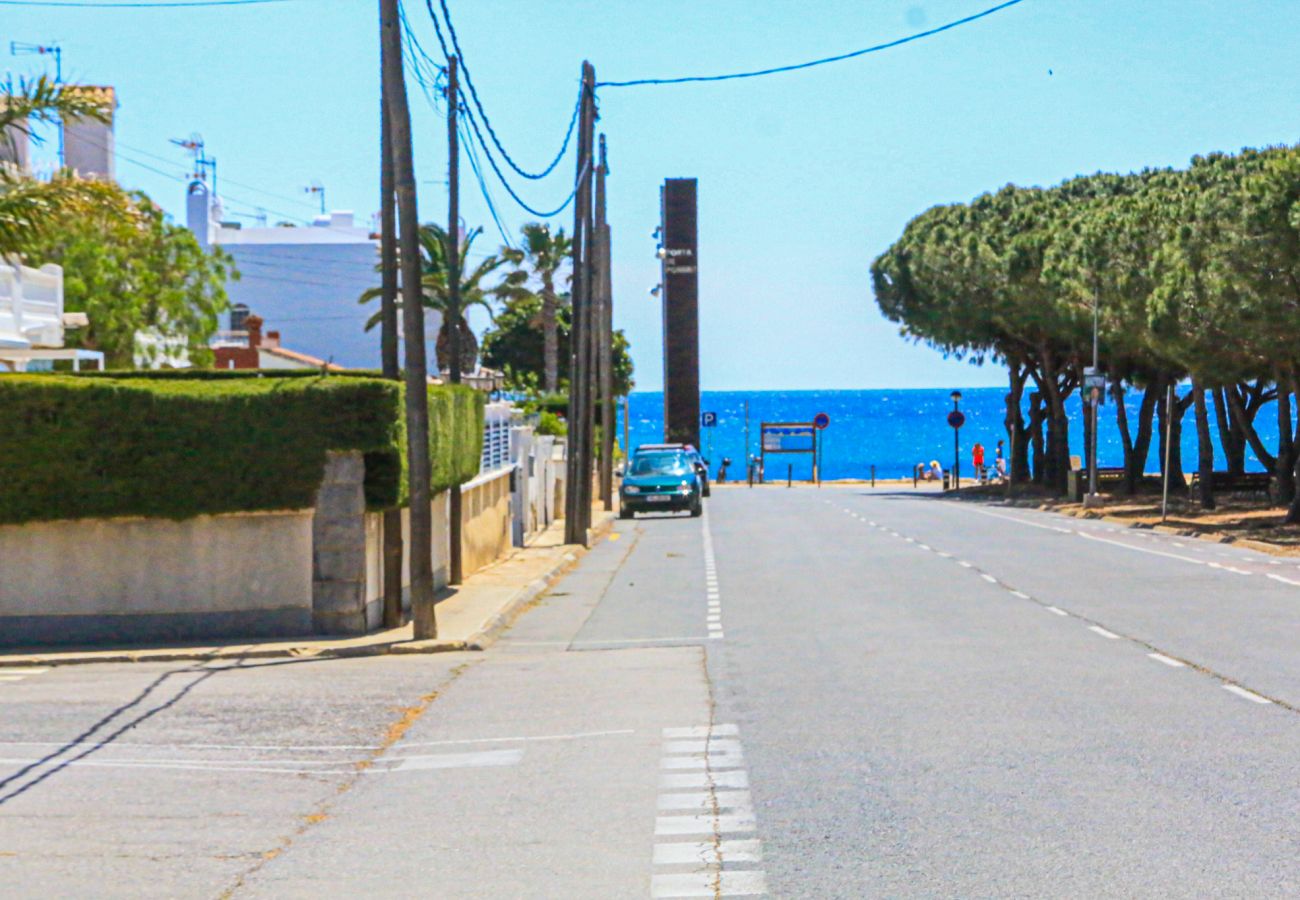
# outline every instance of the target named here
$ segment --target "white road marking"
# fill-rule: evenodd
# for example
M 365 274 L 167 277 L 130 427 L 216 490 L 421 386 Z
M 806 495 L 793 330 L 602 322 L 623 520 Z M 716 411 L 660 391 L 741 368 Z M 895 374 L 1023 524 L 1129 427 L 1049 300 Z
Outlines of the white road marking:
M 1175 541 L 1172 542 L 1172 546 L 1176 547 L 1181 549 L 1186 547 L 1185 543 Z
M 927 544 L 922 543 L 918 545 L 922 549 L 928 551 L 933 549 Z
M 985 573 L 981 573 L 981 578 L 985 580 L 990 583 L 996 584 L 998 583 L 996 578 L 990 575 Z
M 652 880 L 652 898 L 674 898 L 752 896 L 764 895 L 768 892 L 763 871 L 745 870 L 724 870 L 717 873 L 706 871 L 687 873 L 655 874 Z
M 111 742 L 75 742 L 68 749 L 113 747 L 135 749 L 200 750 L 223 750 L 273 752 L 297 752 L 376 751 L 384 748 L 376 745 L 365 744 L 311 745 L 267 745 L 188 743 L 134 743 L 115 741 Z M 600 737 L 635 734 L 634 728 L 586 732 L 527 736 L 513 736 L 425 741 L 402 741 L 398 746 L 404 748 L 434 746 L 548 741 L 564 741 Z M 38 746 L 59 747 L 68 746 L 68 741 L 0 741 L 0 746 Z M 723 728 L 736 726 L 717 726 Z
M 1282 576 L 1275 573 L 1267 573 L 1267 577 L 1273 580 L 1295 586 L 1300 586 L 1300 581 L 1299 581 Z
M 49 667 L 0 667 L 0 675 L 16 675 L 23 676 L 40 674 L 49 671 Z
M 658 809 L 666 811 L 681 810 L 713 810 L 715 807 L 719 809 L 752 809 L 752 799 L 748 790 L 726 791 L 707 791 L 683 793 L 664 793 L 659 796 Z
M 1273 701 L 1236 685 L 1228 684 L 1223 685 L 1224 689 L 1239 696 L 1256 703 L 1264 705 L 1272 704 Z
M 752 813 L 724 814 L 719 815 L 710 812 L 690 815 L 664 816 L 657 817 L 655 827 L 655 835 L 686 835 L 724 833 L 752 833 L 755 829 L 755 820 Z
M 25 676 L 19 675 L 0 675 L 0 682 L 15 682 L 24 680 Z
M 670 739 L 709 738 L 707 737 L 734 736 L 738 734 L 738 727 L 734 724 L 716 724 L 709 726 L 704 726 L 663 728 L 663 738 Z
M 712 738 L 701 740 L 685 740 L 671 741 L 664 746 L 663 752 L 667 754 L 701 754 L 707 752 L 717 753 L 722 752 L 730 752 L 741 753 L 741 746 L 739 740 L 732 738 Z
M 1150 658 L 1171 667 L 1178 668 L 1185 667 L 1186 664 L 1178 660 L 1157 652 L 1153 652 L 1146 655 Z
M 952 558 L 952 554 L 942 551 L 938 551 L 938 555 L 943 558 L 950 559 Z
M 1089 627 L 1089 630 L 1099 635 L 1108 639 L 1119 639 L 1120 636 L 1105 629 L 1099 626 L 1094 625 Z
M 661 789 L 676 790 L 703 787 L 733 788 L 740 789 L 749 787 L 747 771 L 743 769 L 712 772 L 666 773 L 661 776 L 660 785 Z
M 1086 539 L 1104 543 L 1132 551 L 1175 559 L 1198 565 L 1206 565 L 1217 566 L 1212 563 L 1179 554 L 1139 547 L 1119 541 L 1098 537 L 1081 531 L 1077 534 Z
M 1051 612 L 1057 615 L 1062 616 L 1068 616 L 1069 614 L 1065 611 L 1055 606 L 1047 606 L 1046 609 Z
M 1021 591 L 1017 590 L 1011 590 L 1010 593 L 1015 596 L 1021 599 L 1027 600 L 1031 599 L 1029 595 Z
M 656 844 L 654 850 L 654 864 L 659 865 L 689 865 L 700 864 L 716 866 L 723 862 L 762 862 L 761 842 L 756 839 L 736 839 L 732 840 L 693 842 L 673 842 Z
M 522 759 L 525 750 L 517 749 L 486 751 L 474 753 L 434 755 L 404 758 L 400 764 L 395 767 L 395 771 L 480 767 L 511 766 L 518 764 Z
M 1032 522 L 1020 517 L 996 513 L 990 511 L 962 505 L 962 508 L 968 509 L 968 511 L 1014 522 L 1023 525 L 1061 533 L 1074 533 L 1072 529 Z
M 972 564 L 967 561 L 959 561 L 959 565 L 965 568 L 973 568 Z
M 915 543 L 915 539 L 910 537 L 905 537 L 905 541 L 909 543 Z

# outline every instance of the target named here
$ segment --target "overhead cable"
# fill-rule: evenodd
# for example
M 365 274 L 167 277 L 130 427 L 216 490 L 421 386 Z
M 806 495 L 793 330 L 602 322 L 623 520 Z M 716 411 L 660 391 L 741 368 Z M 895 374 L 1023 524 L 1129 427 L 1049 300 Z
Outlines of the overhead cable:
M 714 82 L 752 78 L 791 72 L 843 61 L 893 48 L 939 34 L 984 18 L 1023 2 L 1023 0 L 1007 0 L 1002 3 L 969 16 L 949 22 L 938 27 L 906 36 L 892 41 L 837 55 L 794 64 L 737 73 L 666 78 L 646 78 L 630 80 L 597 82 L 597 88 L 617 88 L 656 85 L 671 85 L 691 83 Z
M 459 61 L 460 72 L 469 90 L 471 98 L 494 145 L 509 167 L 522 177 L 532 180 L 539 180 L 549 175 L 561 161 L 567 152 L 578 119 L 582 101 L 581 90 L 572 112 L 560 149 L 550 163 L 540 172 L 529 172 L 517 164 L 506 150 L 496 133 L 475 89 L 463 52 L 460 47 L 457 35 L 446 0 L 438 0 L 445 19 L 452 46 Z M 424 0 L 445 56 L 451 57 L 431 0 Z

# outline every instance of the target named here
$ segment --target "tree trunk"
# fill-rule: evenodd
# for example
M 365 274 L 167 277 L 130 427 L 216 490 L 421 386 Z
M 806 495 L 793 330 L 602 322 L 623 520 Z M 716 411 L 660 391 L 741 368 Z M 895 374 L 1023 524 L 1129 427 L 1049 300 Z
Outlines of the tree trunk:
M 1128 417 L 1122 388 L 1118 388 L 1114 393 L 1117 408 L 1116 416 L 1124 446 L 1125 492 L 1130 495 L 1136 494 L 1145 471 L 1151 443 L 1153 419 L 1158 402 L 1164 393 L 1164 384 L 1158 379 L 1154 379 L 1145 386 L 1139 410 L 1136 437 L 1130 437 Z
M 401 379 L 399 358 L 397 298 L 398 283 L 397 256 L 396 209 L 392 147 L 387 104 L 381 96 L 381 345 L 381 365 L 384 378 L 396 381 Z M 402 591 L 404 547 L 401 510 L 394 509 L 383 512 L 383 623 L 386 628 L 395 628 L 403 625 Z
M 559 391 L 558 301 L 552 284 L 548 279 L 544 281 L 541 297 L 542 306 L 541 317 L 542 322 L 544 365 L 543 386 L 546 393 L 554 393 Z
M 1213 485 L 1214 448 L 1209 426 L 1208 408 L 1205 399 L 1205 390 L 1198 381 L 1194 381 L 1192 389 L 1195 409 L 1195 418 L 1198 441 L 1198 465 L 1199 501 L 1202 509 L 1211 510 L 1216 508 Z
M 1277 381 L 1277 401 L 1278 446 L 1274 464 L 1274 470 L 1276 482 L 1277 502 L 1290 505 L 1296 496 L 1296 482 L 1294 473 L 1295 457 L 1291 408 L 1291 394 L 1289 382 L 1279 374 Z
M 1234 386 L 1227 389 L 1225 397 L 1232 423 L 1242 440 L 1242 471 L 1244 471 L 1244 447 L 1248 444 L 1265 470 L 1275 471 L 1277 463 L 1276 458 L 1263 443 L 1254 424 L 1254 420 L 1262 403 L 1252 402 L 1258 398 L 1258 392 L 1247 389 L 1246 393 L 1252 399 L 1248 406 L 1243 404 L 1238 388 Z M 1280 390 L 1278 390 L 1279 408 L 1281 408 Z
M 1056 494 L 1064 494 L 1067 489 L 1067 482 L 1070 465 L 1069 455 L 1068 416 L 1065 409 L 1065 403 L 1068 393 L 1061 381 L 1059 372 L 1054 368 L 1050 352 L 1045 350 L 1041 353 L 1043 378 L 1040 385 L 1046 393 L 1048 418 L 1047 425 L 1046 485 Z
M 1245 440 L 1238 422 L 1229 418 L 1227 392 L 1236 390 L 1235 386 L 1231 388 L 1217 388 L 1211 389 L 1217 427 L 1219 432 L 1220 444 L 1223 450 L 1228 472 L 1238 475 L 1245 472 Z
M 463 317 L 459 321 L 460 367 L 461 372 L 472 372 L 476 370 L 478 351 L 478 341 L 467 321 Z M 452 358 L 450 320 L 445 318 L 440 328 L 435 347 L 437 361 L 440 371 L 450 372 Z
M 1163 393 L 1158 405 L 1159 415 L 1158 424 L 1161 473 L 1164 473 L 1166 454 L 1166 435 L 1168 435 L 1170 445 L 1168 449 L 1169 477 L 1170 484 L 1186 488 L 1186 480 L 1182 464 L 1181 447 L 1182 420 L 1188 406 L 1191 402 L 1191 393 L 1185 398 L 1178 398 L 1175 390 L 1171 391 L 1167 388 Z M 1166 402 L 1167 392 L 1174 394 L 1172 414 Z
M 427 371 L 416 188 L 408 101 L 404 78 L 398 0 L 381 0 L 382 69 L 392 142 L 394 174 L 399 223 L 402 307 L 405 337 L 405 397 L 407 421 L 410 542 L 410 592 L 414 621 L 414 636 L 417 640 L 437 638 L 432 562 L 432 510 Z
M 1017 362 L 1012 364 L 1009 369 L 1009 391 L 1005 398 L 1006 412 L 1004 423 L 1008 436 L 1008 457 L 1007 462 L 1008 486 L 1026 481 L 1028 474 L 1028 462 L 1026 458 L 1028 446 L 1027 431 L 1021 409 L 1024 387 L 1028 371 Z
M 1046 459 L 1044 433 L 1043 427 L 1046 416 L 1046 411 L 1041 392 L 1033 391 L 1030 395 L 1030 436 L 1032 444 L 1033 478 L 1034 483 L 1040 485 L 1044 484 L 1046 477 Z

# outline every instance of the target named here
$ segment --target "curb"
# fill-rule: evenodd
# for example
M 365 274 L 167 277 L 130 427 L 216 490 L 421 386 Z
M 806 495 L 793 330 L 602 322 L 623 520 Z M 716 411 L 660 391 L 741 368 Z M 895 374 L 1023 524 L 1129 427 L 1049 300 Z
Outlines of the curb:
M 522 587 L 477 631 L 464 640 L 401 640 L 351 646 L 321 647 L 309 643 L 272 649 L 226 648 L 204 651 L 179 649 L 169 650 L 93 651 L 50 659 L 40 654 L 10 657 L 0 654 L 0 667 L 51 667 L 108 663 L 210 662 L 224 660 L 277 659 L 324 659 L 369 657 L 385 655 L 420 655 L 449 652 L 482 651 L 490 647 L 526 606 L 536 600 L 575 565 L 591 548 L 574 545 L 566 549 L 545 574 Z M 591 529 L 589 541 L 592 545 L 613 527 L 614 514 L 601 513 Z

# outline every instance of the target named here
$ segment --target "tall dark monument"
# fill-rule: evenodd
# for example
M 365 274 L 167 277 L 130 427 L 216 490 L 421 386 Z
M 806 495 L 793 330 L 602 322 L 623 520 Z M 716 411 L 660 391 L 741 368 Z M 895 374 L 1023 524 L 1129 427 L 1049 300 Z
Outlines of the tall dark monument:
M 666 179 L 661 190 L 661 246 L 664 367 L 664 438 L 666 442 L 689 443 L 699 448 L 700 397 L 699 380 L 697 226 L 697 180 L 692 178 Z

